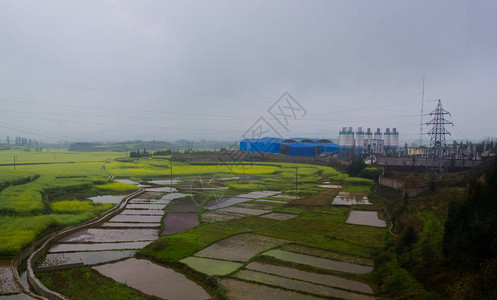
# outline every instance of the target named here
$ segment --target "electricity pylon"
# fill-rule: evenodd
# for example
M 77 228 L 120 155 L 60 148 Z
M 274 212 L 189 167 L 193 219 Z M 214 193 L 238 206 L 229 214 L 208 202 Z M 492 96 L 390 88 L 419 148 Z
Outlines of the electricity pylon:
M 449 131 L 445 129 L 445 125 L 447 124 L 453 125 L 453 123 L 445 119 L 445 115 L 450 115 L 450 113 L 443 109 L 441 100 L 438 98 L 438 104 L 435 110 L 428 114 L 433 118 L 425 124 L 432 127 L 427 134 L 431 136 L 429 153 L 430 163 L 426 166 L 425 177 L 428 177 L 432 172 L 440 180 L 447 171 L 446 150 L 446 142 L 445 135 L 451 135 Z

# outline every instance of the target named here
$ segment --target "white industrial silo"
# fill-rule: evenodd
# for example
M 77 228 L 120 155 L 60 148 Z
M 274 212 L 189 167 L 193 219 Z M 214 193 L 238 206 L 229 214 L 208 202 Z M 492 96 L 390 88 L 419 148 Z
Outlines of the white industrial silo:
M 346 136 L 347 136 L 346 145 L 348 148 L 352 148 L 354 145 L 354 133 L 352 129 L 352 127 L 348 127 L 347 133 Z
M 347 132 L 346 131 L 346 127 L 343 127 L 341 131 L 339 133 L 339 145 L 340 147 L 344 147 L 346 144 L 346 136 Z
M 377 128 L 377 130 L 374 134 L 374 139 L 376 140 L 380 140 L 382 139 L 382 135 L 381 130 L 380 128 Z
M 384 146 L 385 148 L 389 148 L 390 146 L 390 136 L 391 138 L 390 128 L 386 128 L 386 130 L 384 134 Z
M 393 128 L 390 137 L 390 147 L 393 148 L 398 148 L 399 144 L 399 132 L 397 132 L 396 128 Z
M 363 148 L 364 146 L 365 133 L 362 131 L 362 127 L 358 127 L 358 131 L 356 133 L 356 142 L 355 144 L 357 148 Z

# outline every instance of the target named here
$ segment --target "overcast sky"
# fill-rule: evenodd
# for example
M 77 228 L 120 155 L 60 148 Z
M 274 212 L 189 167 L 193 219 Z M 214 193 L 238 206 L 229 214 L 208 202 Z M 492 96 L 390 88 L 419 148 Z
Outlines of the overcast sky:
M 435 109 L 434 99 L 442 99 L 444 108 L 452 113 L 451 139 L 477 139 L 496 136 L 497 90 L 497 1 L 303 1 L 40 1 L 0 0 L 0 140 L 19 135 L 45 140 L 67 140 L 74 141 L 152 139 L 160 140 L 199 139 L 239 140 L 252 125 L 262 116 L 281 137 L 299 137 L 336 138 L 341 127 L 398 128 L 401 141 L 419 139 L 423 75 L 425 79 L 424 112 Z M 285 91 L 291 94 L 306 112 L 297 111 L 296 119 L 289 120 L 286 129 L 267 111 Z

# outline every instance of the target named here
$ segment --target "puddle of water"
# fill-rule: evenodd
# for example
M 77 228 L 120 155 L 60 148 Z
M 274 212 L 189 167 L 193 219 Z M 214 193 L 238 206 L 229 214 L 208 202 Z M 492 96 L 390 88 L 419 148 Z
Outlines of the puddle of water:
M 282 250 L 275 249 L 264 253 L 264 255 L 269 256 L 285 261 L 307 265 L 323 269 L 338 271 L 349 273 L 360 274 L 365 274 L 370 272 L 374 269 L 372 267 L 359 265 L 350 263 L 337 261 L 318 257 L 301 254 L 296 253 Z
M 237 180 L 241 178 L 237 177 L 219 177 L 221 178 L 216 178 L 216 180 L 221 181 Z
M 351 211 L 349 217 L 346 222 L 347 224 L 363 225 L 377 227 L 386 227 L 386 222 L 378 218 L 378 215 L 376 211 Z
M 176 192 L 177 190 L 176 188 L 170 187 L 159 187 L 155 188 L 146 188 L 146 191 L 151 192 L 164 192 L 169 193 Z
M 221 209 L 218 211 L 237 213 L 237 214 L 256 215 L 260 215 L 270 213 L 270 211 L 268 210 L 255 209 L 239 207 L 229 207 Z
M 126 209 L 121 212 L 121 215 L 158 215 L 162 216 L 164 212 L 160 210 L 140 210 Z
M 343 187 L 339 185 L 332 185 L 326 184 L 324 185 L 320 185 L 317 187 L 332 189 L 340 189 Z
M 153 228 L 160 227 L 160 223 L 131 223 L 113 222 L 106 222 L 100 225 L 102 227 L 121 228 Z
M 28 272 L 27 271 L 23 271 L 20 275 L 20 279 L 22 283 L 23 283 L 25 287 L 29 287 L 29 285 L 27 277 Z
M 119 183 L 131 184 L 136 186 L 140 188 L 146 188 L 150 187 L 149 185 L 145 185 L 141 184 L 138 182 L 125 179 L 118 179 L 115 181 L 121 182 Z
M 48 254 L 43 262 L 40 266 L 40 268 L 58 266 L 70 264 L 82 263 L 86 265 L 93 265 L 122 259 L 132 257 L 137 251 L 127 251 L 109 251 L 87 252 L 60 253 L 54 253 Z
M 374 300 L 374 297 L 363 295 L 341 290 L 326 286 L 318 285 L 293 279 L 281 277 L 250 270 L 243 270 L 236 273 L 234 277 L 245 280 L 253 281 L 293 290 L 298 291 L 315 294 L 316 295 L 345 299 L 366 300 Z
M 268 214 L 260 216 L 260 217 L 272 219 L 279 220 L 286 220 L 291 219 L 296 217 L 298 216 L 293 214 L 277 213 L 272 213 Z
M 205 258 L 191 256 L 179 261 L 185 264 L 195 270 L 208 275 L 209 276 L 218 275 L 223 276 L 233 272 L 244 265 L 243 264 L 228 261 L 206 258 Z
M 230 278 L 226 278 L 221 280 L 221 285 L 226 288 L 228 298 L 235 300 L 271 299 L 300 300 L 322 300 L 322 298 L 315 297 L 310 295 L 303 294 L 291 291 L 281 289 L 259 284 L 234 279 Z
M 332 205 L 348 205 L 346 206 L 355 205 L 371 205 L 367 197 L 363 197 L 363 199 L 361 200 L 356 199 L 342 196 L 339 195 L 335 197 L 332 203 Z
M 322 274 L 309 272 L 291 268 L 260 263 L 256 262 L 252 262 L 245 267 L 248 269 L 294 279 L 306 281 L 318 284 L 350 290 L 370 294 L 374 293 L 373 292 L 372 288 L 367 284 L 354 280 L 347 279 L 331 275 Z
M 134 223 L 156 223 L 161 222 L 162 216 L 151 216 L 131 215 L 118 215 L 109 220 L 111 222 L 125 223 L 127 222 Z
M 148 182 L 154 184 L 158 185 L 162 185 L 175 184 L 181 183 L 183 181 L 176 179 L 170 179 L 168 180 L 156 180 L 150 181 Z
M 129 204 L 125 207 L 128 209 L 140 209 L 147 210 L 151 209 L 162 210 L 167 206 L 164 204 Z
M 208 211 L 202 214 L 202 221 L 212 223 L 210 222 L 227 221 L 233 219 L 238 219 L 246 216 L 246 215 L 231 213 L 216 211 Z
M 194 254 L 195 256 L 202 257 L 214 258 L 233 261 L 239 261 L 244 262 L 249 260 L 259 253 L 277 246 L 288 242 L 287 240 L 269 237 L 255 234 L 248 233 L 233 236 L 217 242 Z
M 104 196 L 100 196 L 90 197 L 89 199 L 93 201 L 95 203 L 109 203 L 116 204 L 120 202 L 124 197 L 122 196 L 117 196 L 108 195 Z
M 93 228 L 89 228 L 70 234 L 59 239 L 59 242 L 64 243 L 83 243 L 90 242 L 94 243 L 113 242 L 144 241 L 152 241 L 157 239 L 158 235 L 158 231 L 155 229 L 111 229 Z
M 49 253 L 71 252 L 82 251 L 94 251 L 113 250 L 140 249 L 145 247 L 151 243 L 151 240 L 146 242 L 133 242 L 111 243 L 105 243 L 83 244 L 56 244 L 50 248 Z
M 211 297 L 205 290 L 194 282 L 190 280 L 182 274 L 171 269 L 160 266 L 146 260 L 140 260 L 132 258 L 127 260 L 111 264 L 94 267 L 93 268 L 105 276 L 109 277 L 119 282 L 123 283 L 144 293 L 165 299 L 210 299 Z
M 11 265 L 12 259 L 0 259 L 0 294 L 5 293 L 5 294 L 12 293 L 16 293 L 20 292 L 20 291 L 15 282 L 11 268 Z
M 164 229 L 162 235 L 172 234 L 188 230 L 198 225 L 199 225 L 199 221 L 197 213 L 168 213 L 165 218 L 164 223 Z
M 227 207 L 241 203 L 246 202 L 254 200 L 250 198 L 243 198 L 233 197 L 231 198 L 226 198 L 217 200 L 213 200 L 209 201 L 205 207 L 206 209 L 210 210 L 214 210 Z

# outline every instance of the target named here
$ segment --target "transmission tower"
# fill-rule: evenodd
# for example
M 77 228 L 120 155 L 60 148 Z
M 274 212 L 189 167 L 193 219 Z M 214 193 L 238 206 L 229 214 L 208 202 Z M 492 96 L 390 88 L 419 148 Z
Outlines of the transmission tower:
M 432 172 L 440 180 L 447 171 L 446 152 L 446 144 L 445 135 L 451 135 L 449 131 L 445 129 L 445 125 L 448 124 L 453 125 L 453 123 L 445 119 L 445 115 L 450 115 L 450 113 L 443 109 L 441 100 L 438 98 L 438 104 L 435 110 L 428 114 L 433 118 L 425 124 L 432 127 L 427 133 L 431 137 L 429 154 L 430 162 L 426 168 L 425 177 L 428 177 Z

